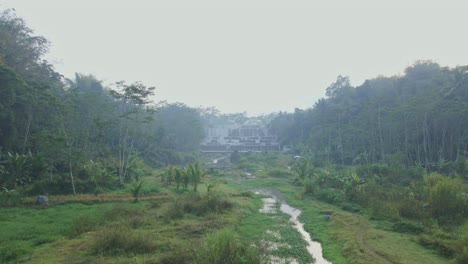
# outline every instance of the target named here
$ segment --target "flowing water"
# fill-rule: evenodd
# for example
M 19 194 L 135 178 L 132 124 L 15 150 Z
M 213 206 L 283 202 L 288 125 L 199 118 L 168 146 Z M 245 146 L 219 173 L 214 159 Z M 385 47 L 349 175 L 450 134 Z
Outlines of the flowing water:
M 290 206 L 286 202 L 282 193 L 278 191 L 271 189 L 261 189 L 252 191 L 257 194 L 262 194 L 272 197 L 262 199 L 264 206 L 259 212 L 266 213 L 275 213 L 276 211 L 275 204 L 278 202 L 280 205 L 280 211 L 287 214 L 291 217 L 290 222 L 295 229 L 300 233 L 303 238 L 307 243 L 307 249 L 310 255 L 315 259 L 315 263 L 320 264 L 332 264 L 328 260 L 324 259 L 322 253 L 322 248 L 320 243 L 312 240 L 309 233 L 304 229 L 304 224 L 298 220 L 299 215 L 301 214 L 301 210 Z

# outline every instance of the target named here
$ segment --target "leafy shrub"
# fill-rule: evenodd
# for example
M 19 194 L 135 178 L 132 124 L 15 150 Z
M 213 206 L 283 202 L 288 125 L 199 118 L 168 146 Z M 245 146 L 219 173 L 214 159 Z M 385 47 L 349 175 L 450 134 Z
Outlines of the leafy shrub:
M 272 170 L 268 170 L 267 174 L 271 177 L 282 178 L 292 177 L 294 175 L 289 171 L 281 169 L 270 169 Z
M 136 233 L 129 228 L 121 225 L 117 226 L 112 226 L 106 227 L 101 230 L 96 234 L 93 245 L 93 249 L 94 253 L 108 255 L 120 254 L 127 253 L 139 254 L 144 253 L 148 253 L 154 251 L 157 247 L 154 241 L 148 236 L 144 234 L 140 234 Z
M 375 200 L 370 203 L 371 219 L 378 220 L 385 220 L 398 221 L 400 218 L 397 206 L 395 206 L 392 202 L 388 202 L 376 200 Z
M 346 204 L 343 204 L 341 208 L 346 211 L 350 212 L 357 213 L 362 211 L 362 207 L 356 204 L 348 203 L 344 203 Z
M 422 219 L 427 217 L 421 201 L 417 200 L 412 196 L 410 195 L 409 197 L 401 199 L 399 202 L 399 212 L 400 216 L 405 217 L 411 219 Z
M 200 216 L 205 215 L 209 213 L 221 213 L 227 210 L 230 210 L 234 205 L 231 201 L 222 195 L 216 192 L 210 192 L 205 195 L 201 195 L 198 193 L 192 193 L 184 196 L 174 201 L 169 205 L 164 214 L 166 220 L 170 220 L 182 218 L 185 213 L 189 213 Z
M 465 215 L 468 213 L 468 201 L 467 196 L 463 194 L 463 183 L 461 179 L 457 178 L 451 179 L 453 178 L 445 177 L 436 173 L 431 173 L 424 178 L 427 187 L 425 188 L 432 216 L 438 220 L 440 224 L 459 224 L 463 223 Z
M 261 262 L 255 248 L 248 245 L 242 242 L 237 234 L 232 229 L 224 229 L 209 235 L 208 236 L 205 242 L 200 249 L 199 248 L 194 263 L 198 264 L 213 263 L 226 264 L 249 263 L 253 264 Z
M 340 204 L 344 199 L 344 197 L 342 193 L 335 190 L 329 189 L 320 189 L 316 192 L 316 196 L 319 200 L 332 204 Z
M 424 232 L 424 228 L 420 225 L 416 225 L 412 223 L 406 222 L 398 222 L 393 224 L 392 231 L 398 232 L 401 233 L 419 234 L 423 232 Z
M 451 258 L 452 256 L 453 258 L 456 253 L 456 251 L 450 246 L 448 241 L 444 239 L 436 238 L 432 236 L 426 235 L 421 235 L 418 240 L 419 243 L 423 246 L 430 249 L 436 250 L 440 255 Z
M 3 157 L 0 152 L 0 159 L 2 166 L 0 169 L 0 186 L 5 187 L 9 189 L 15 189 L 19 185 L 23 186 L 28 184 L 32 182 L 33 175 L 32 166 L 32 162 L 33 158 L 31 153 L 26 154 L 12 153 L 9 152 Z
M 142 190 L 144 181 L 137 181 L 133 183 L 132 186 L 131 192 L 134 198 L 134 202 L 138 202 L 140 197 L 141 191 Z
M 186 197 L 184 207 L 184 212 L 191 213 L 197 215 L 204 215 L 208 213 L 219 213 L 224 211 L 229 210 L 233 207 L 233 203 L 218 193 L 212 192 L 203 196 L 198 194 L 193 194 Z
M 468 263 L 468 241 L 465 241 L 465 245 L 461 247 L 461 248 L 460 252 L 458 252 L 455 258 L 456 263 L 460 264 L 464 264 Z
M 248 171 L 249 172 L 253 172 L 257 171 L 259 167 L 258 166 L 256 163 L 241 159 L 237 164 L 237 167 L 242 170 Z
M 312 181 L 308 179 L 304 181 L 304 193 L 306 194 L 310 194 L 314 193 L 315 189 L 315 183 Z
M 8 190 L 7 188 L 3 187 L 4 188 L 0 189 L 0 206 L 15 206 L 21 203 L 22 199 L 22 197 L 21 193 L 15 190 Z

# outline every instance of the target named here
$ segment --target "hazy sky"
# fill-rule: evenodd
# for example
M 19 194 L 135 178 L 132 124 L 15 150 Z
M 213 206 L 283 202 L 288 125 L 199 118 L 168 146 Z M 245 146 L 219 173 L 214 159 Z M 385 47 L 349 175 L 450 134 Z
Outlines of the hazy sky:
M 73 77 L 75 72 L 92 74 L 109 84 L 119 80 L 138 81 L 157 88 L 155 100 L 179 101 L 191 106 L 214 106 L 224 112 L 247 112 L 251 115 L 281 110 L 292 111 L 295 107 L 307 108 L 324 95 L 325 88 L 340 75 L 349 75 L 354 86 L 361 84 L 364 80 L 378 76 L 399 74 L 418 59 L 431 59 L 445 66 L 468 65 L 468 1 L 401 1 L 358 0 L 350 1 L 252 1 L 176 1 L 58 0 L 0 0 L 0 8 L 15 8 L 17 12 L 37 34 L 45 36 L 52 44 L 47 58 L 55 64 L 57 70 L 67 77 Z

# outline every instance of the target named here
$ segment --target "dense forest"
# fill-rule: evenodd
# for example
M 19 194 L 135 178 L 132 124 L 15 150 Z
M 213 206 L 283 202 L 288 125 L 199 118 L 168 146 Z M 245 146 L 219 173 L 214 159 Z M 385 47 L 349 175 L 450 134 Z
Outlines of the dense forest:
M 276 132 L 284 145 L 294 146 L 296 150 L 310 154 L 312 158 L 326 162 L 346 165 L 366 163 L 391 162 L 413 166 L 420 165 L 427 169 L 443 169 L 451 163 L 464 162 L 468 149 L 468 66 L 459 66 L 454 68 L 442 67 L 432 61 L 419 61 L 407 68 L 402 76 L 379 77 L 365 81 L 362 85 L 352 87 L 349 77 L 340 76 L 326 90 L 326 98 L 318 100 L 313 107 L 304 110 L 296 109 L 294 113 L 280 113 L 270 124 L 272 130 Z
M 49 42 L 43 37 L 37 36 L 11 9 L 0 13 L 0 186 L 9 189 L 34 184 L 36 192 L 63 193 L 94 192 L 130 181 L 146 166 L 158 167 L 167 164 L 183 164 L 194 160 L 192 153 L 196 153 L 199 144 L 203 137 L 202 120 L 198 109 L 191 108 L 183 104 L 152 103 L 157 97 L 157 92 L 154 87 L 149 87 L 139 82 L 129 84 L 122 80 L 109 87 L 104 86 L 102 82 L 92 75 L 78 74 L 72 80 L 64 78 L 44 57 L 48 49 Z

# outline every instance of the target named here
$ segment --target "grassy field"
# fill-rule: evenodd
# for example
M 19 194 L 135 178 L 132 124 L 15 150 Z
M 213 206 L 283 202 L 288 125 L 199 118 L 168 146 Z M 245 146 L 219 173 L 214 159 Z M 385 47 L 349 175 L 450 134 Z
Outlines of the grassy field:
M 312 263 L 311 258 L 300 235 L 288 222 L 289 216 L 281 213 L 273 214 L 260 213 L 262 195 L 254 195 L 250 190 L 260 188 L 272 188 L 282 192 L 290 205 L 302 210 L 300 220 L 313 239 L 322 243 L 324 257 L 336 264 L 345 263 L 450 263 L 449 259 L 441 257 L 434 251 L 421 246 L 416 235 L 391 231 L 392 222 L 372 220 L 366 212 L 353 213 L 303 194 L 303 187 L 291 185 L 294 175 L 287 169 L 288 157 L 269 155 L 254 157 L 251 163 L 242 164 L 249 169 L 237 168 L 233 171 L 218 171 L 204 178 L 198 193 L 188 190 L 179 190 L 172 186 L 164 186 L 156 177 L 146 177 L 141 202 L 135 203 L 130 193 L 131 185 L 116 191 L 97 195 L 51 196 L 49 207 L 34 206 L 33 198 L 26 198 L 22 207 L 0 208 L 0 263 L 217 263 L 226 263 L 227 259 L 233 263 L 256 263 L 283 262 Z M 244 171 L 254 172 L 255 178 L 245 177 Z M 466 225 L 459 228 L 462 233 L 468 230 Z M 225 252 L 218 245 L 230 249 Z M 331 219 L 327 220 L 325 215 L 330 215 Z
M 61 263 L 82 263 L 86 262 L 101 263 L 128 263 L 133 261 L 148 263 L 175 263 L 170 259 L 175 256 L 190 259 L 194 245 L 199 244 L 207 234 L 225 227 L 238 226 L 244 214 L 243 209 L 253 198 L 238 196 L 229 197 L 223 194 L 210 194 L 210 198 L 216 195 L 211 201 L 206 193 L 194 194 L 190 192 L 176 194 L 169 188 L 161 193 L 144 196 L 141 202 L 135 204 L 128 195 L 105 195 L 99 199 L 91 195 L 51 197 L 51 206 L 43 207 L 30 205 L 12 208 L 0 208 L 0 262 Z M 223 203 L 214 210 L 206 203 L 219 201 Z M 187 206 L 193 206 L 188 213 Z

